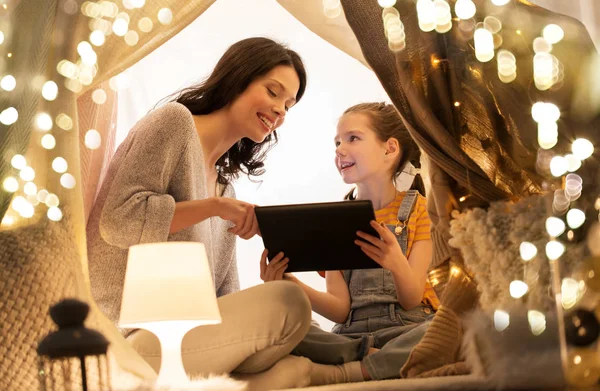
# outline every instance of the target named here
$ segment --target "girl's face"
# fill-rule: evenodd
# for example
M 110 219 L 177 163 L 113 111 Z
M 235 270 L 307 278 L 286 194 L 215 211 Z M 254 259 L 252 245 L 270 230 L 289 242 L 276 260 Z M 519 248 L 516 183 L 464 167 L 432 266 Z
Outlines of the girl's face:
M 387 150 L 386 142 L 382 142 L 377 136 L 372 127 L 369 117 L 362 112 L 344 114 L 338 123 L 335 139 L 336 151 L 335 163 L 337 168 L 345 183 L 350 184 L 356 184 L 383 175 L 389 175 L 390 167 L 390 160 L 386 154 Z
M 281 65 L 274 68 L 266 74 L 254 80 L 231 104 L 230 111 L 235 129 L 239 129 L 241 138 L 246 137 L 257 143 L 263 142 L 266 137 L 283 124 L 287 110 L 293 106 L 300 86 L 300 80 L 294 68 L 286 65 Z

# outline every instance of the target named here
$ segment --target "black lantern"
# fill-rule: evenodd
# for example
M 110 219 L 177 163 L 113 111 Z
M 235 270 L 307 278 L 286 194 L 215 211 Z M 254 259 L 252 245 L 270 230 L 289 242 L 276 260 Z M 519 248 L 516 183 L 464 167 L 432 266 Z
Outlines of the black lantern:
M 47 335 L 40 343 L 37 350 L 39 357 L 39 378 L 42 391 L 66 390 L 101 391 L 110 390 L 110 380 L 108 362 L 106 354 L 109 342 L 102 334 L 94 330 L 85 328 L 84 323 L 89 311 L 89 307 L 86 303 L 73 299 L 66 299 L 51 307 L 50 314 L 52 319 L 58 326 L 58 330 Z

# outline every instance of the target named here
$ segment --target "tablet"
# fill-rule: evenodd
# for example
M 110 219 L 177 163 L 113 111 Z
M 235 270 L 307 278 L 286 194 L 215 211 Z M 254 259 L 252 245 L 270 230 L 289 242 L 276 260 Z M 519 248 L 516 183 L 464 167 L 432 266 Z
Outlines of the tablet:
M 368 257 L 354 242 L 358 237 L 355 232 L 359 230 L 380 237 L 370 225 L 370 221 L 376 218 L 371 200 L 350 201 L 254 207 L 265 248 L 269 250 L 268 258 L 272 260 L 281 250 L 289 260 L 287 272 L 381 268 L 380 265 Z

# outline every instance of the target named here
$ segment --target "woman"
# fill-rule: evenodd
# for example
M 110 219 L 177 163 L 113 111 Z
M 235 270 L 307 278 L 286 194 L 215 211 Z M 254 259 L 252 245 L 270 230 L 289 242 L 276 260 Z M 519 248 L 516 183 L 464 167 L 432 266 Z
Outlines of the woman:
M 87 228 L 89 264 L 93 296 L 100 307 L 114 322 L 118 322 L 129 246 L 140 243 L 174 241 L 199 241 L 205 245 L 222 316 L 222 324 L 191 330 L 184 339 L 182 348 L 184 366 L 190 375 L 214 373 L 256 373 L 264 371 L 290 352 L 305 335 L 310 325 L 310 304 L 300 288 L 288 282 L 259 286 L 240 292 L 235 255 L 235 234 L 247 240 L 259 232 L 253 206 L 235 199 L 232 182 L 241 172 L 253 176 L 262 174 L 265 155 L 288 111 L 303 95 L 306 84 L 306 72 L 298 54 L 267 38 L 249 38 L 232 45 L 221 58 L 210 76 L 204 82 L 177 93 L 173 101 L 155 109 L 139 121 L 116 152 L 91 213 Z M 143 329 L 131 333 L 128 338 L 141 355 L 157 370 L 160 362 L 159 341 Z

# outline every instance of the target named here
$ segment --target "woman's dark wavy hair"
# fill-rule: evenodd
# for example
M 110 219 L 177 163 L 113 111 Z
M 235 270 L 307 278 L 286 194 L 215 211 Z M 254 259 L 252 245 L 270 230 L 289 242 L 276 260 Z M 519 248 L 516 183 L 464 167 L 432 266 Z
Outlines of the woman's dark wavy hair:
M 421 168 L 420 159 L 421 153 L 419 148 L 409 133 L 396 109 L 393 105 L 380 102 L 370 102 L 356 105 L 349 108 L 344 112 L 344 115 L 351 113 L 363 113 L 369 117 L 371 125 L 377 136 L 383 143 L 390 138 L 394 138 L 398 140 L 401 151 L 401 157 L 392 176 L 395 178 L 405 169 L 406 164 L 410 162 L 415 168 Z M 415 177 L 410 189 L 419 191 L 421 195 L 426 196 L 424 183 L 419 173 Z M 345 199 L 354 199 L 354 188 L 346 195 Z
M 296 101 L 300 100 L 306 89 L 306 73 L 302 60 L 298 54 L 279 43 L 267 38 L 255 37 L 242 40 L 232 45 L 223 55 L 208 78 L 198 84 L 186 88 L 172 95 L 170 100 L 180 103 L 188 108 L 193 115 L 202 115 L 211 113 L 224 107 L 233 101 L 257 78 L 263 76 L 279 65 L 286 65 L 294 68 L 300 81 L 300 85 L 296 97 Z M 218 175 L 217 182 L 225 185 L 238 177 L 241 171 L 249 176 L 258 176 L 264 173 L 264 160 L 269 149 L 277 143 L 277 134 L 274 132 L 261 143 L 256 143 L 246 137 L 234 145 L 222 156 L 218 159 L 216 165 Z

